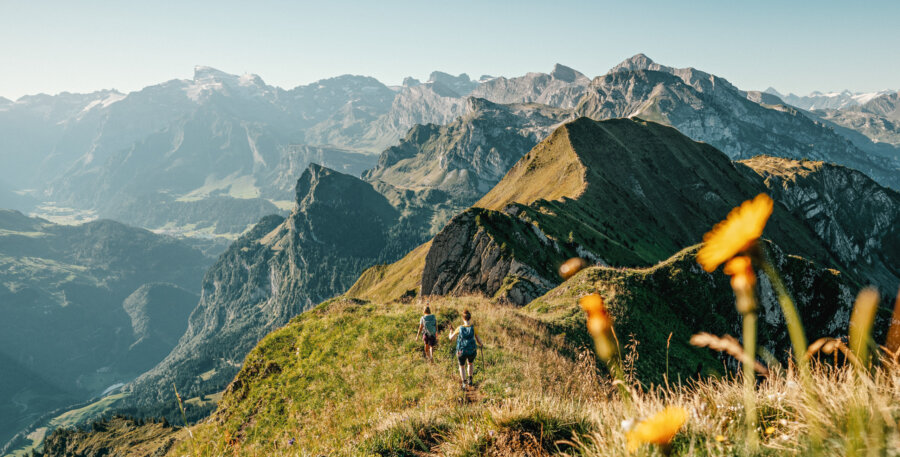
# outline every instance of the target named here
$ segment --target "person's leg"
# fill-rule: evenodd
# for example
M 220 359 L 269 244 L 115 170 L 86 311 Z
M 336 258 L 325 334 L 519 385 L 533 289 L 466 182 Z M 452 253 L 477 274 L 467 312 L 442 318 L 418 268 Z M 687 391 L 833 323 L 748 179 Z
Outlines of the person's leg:
M 426 343 L 425 346 L 425 359 L 431 361 L 432 359 L 432 346 Z
M 474 369 L 474 360 L 470 359 L 467 364 L 467 368 L 468 380 L 469 384 L 472 384 L 473 373 Z
M 433 362 L 433 345 L 429 345 L 427 352 L 428 352 L 428 357 L 430 362 Z

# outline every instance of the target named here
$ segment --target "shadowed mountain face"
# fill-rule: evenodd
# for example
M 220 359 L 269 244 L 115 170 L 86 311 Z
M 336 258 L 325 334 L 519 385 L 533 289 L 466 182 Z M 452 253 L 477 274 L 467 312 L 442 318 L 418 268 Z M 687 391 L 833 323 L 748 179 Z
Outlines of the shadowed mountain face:
M 734 163 L 710 145 L 693 142 L 672 128 L 641 120 L 592 121 L 584 118 L 564 125 L 522 158 L 498 185 L 470 209 L 456 216 L 432 241 L 396 264 L 368 271 L 350 291 L 349 296 L 397 297 L 401 291 L 421 286 L 421 294 L 458 295 L 476 293 L 520 304 L 527 303 L 559 283 L 555 268 L 567 258 L 578 256 L 600 265 L 648 266 L 697 241 L 732 208 L 762 192 L 769 192 L 778 202 L 765 235 L 790 253 L 800 255 L 817 263 L 846 272 L 851 283 L 872 282 L 891 295 L 898 286 L 898 275 L 881 250 L 895 251 L 895 235 L 890 227 L 900 211 L 900 195 L 855 171 L 841 167 L 781 160 Z M 378 287 L 376 277 L 392 277 L 391 269 L 405 270 L 408 281 Z M 829 187 L 844 198 L 831 201 Z M 822 210 L 826 200 L 835 209 Z
M 169 400 L 173 381 L 186 398 L 221 391 L 233 377 L 247 352 L 268 332 L 316 304 L 349 288 L 364 269 L 375 264 L 395 260 L 436 233 L 460 206 L 453 205 L 448 195 L 438 190 L 411 191 L 398 189 L 381 182 L 375 184 L 316 165 L 310 165 L 296 184 L 296 207 L 288 217 L 270 216 L 263 219 L 222 254 L 204 278 L 200 303 L 190 316 L 188 329 L 172 352 L 158 365 L 129 386 L 130 398 L 124 402 L 123 408 L 146 408 L 176 417 Z
M 112 385 L 128 381 L 159 362 L 173 347 L 186 328 L 186 317 L 197 302 L 200 278 L 211 260 L 181 242 L 111 221 L 98 221 L 79 226 L 60 226 L 13 211 L 0 211 L 0 316 L 0 351 L 5 372 L 8 367 L 18 374 L 11 379 L 4 374 L 0 394 L 0 441 L 4 441 L 30 421 L 53 409 L 98 395 Z

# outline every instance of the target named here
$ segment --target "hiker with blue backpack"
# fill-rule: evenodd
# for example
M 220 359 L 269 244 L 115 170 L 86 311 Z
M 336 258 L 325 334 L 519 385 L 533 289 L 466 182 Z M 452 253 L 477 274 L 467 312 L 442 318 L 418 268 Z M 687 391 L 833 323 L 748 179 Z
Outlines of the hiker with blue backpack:
M 457 345 L 457 356 L 461 381 L 461 386 L 464 390 L 467 386 L 472 386 L 472 380 L 474 369 L 474 363 L 477 353 L 477 347 L 483 347 L 482 342 L 471 322 L 471 313 L 467 308 L 463 313 L 463 325 L 458 327 L 448 336 L 451 341 L 458 336 Z
M 436 344 L 437 340 L 436 333 L 437 333 L 436 316 L 431 313 L 430 307 L 426 305 L 423 310 L 423 315 L 420 319 L 419 328 L 415 339 L 418 340 L 421 333 L 424 343 L 424 350 L 425 358 L 431 362 L 433 362 L 433 348 Z

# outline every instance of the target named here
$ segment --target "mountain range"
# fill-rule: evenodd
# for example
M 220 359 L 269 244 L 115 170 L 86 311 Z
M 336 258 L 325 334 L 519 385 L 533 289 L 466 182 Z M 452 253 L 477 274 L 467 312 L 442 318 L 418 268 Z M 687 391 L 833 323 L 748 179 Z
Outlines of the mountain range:
M 854 282 L 875 282 L 888 294 L 894 293 L 900 273 L 890 260 L 900 249 L 896 231 L 900 194 L 877 184 L 865 175 L 844 167 L 769 157 L 734 162 L 711 146 L 693 142 L 673 128 L 642 120 L 594 121 L 582 118 L 558 129 L 518 162 L 502 181 L 469 209 L 453 218 L 434 239 L 391 266 L 371 268 L 348 293 L 349 297 L 388 300 L 419 286 L 423 295 L 479 293 L 523 306 L 559 283 L 555 268 L 569 257 L 581 257 L 600 265 L 639 266 L 658 262 L 698 239 L 730 207 L 757 193 L 768 192 L 783 201 L 776 209 L 777 225 L 770 225 L 768 234 L 776 242 L 813 261 L 844 271 Z M 387 284 L 379 278 L 403 276 L 403 282 Z
M 539 386 L 563 384 L 570 395 L 576 387 L 563 381 L 579 373 L 577 353 L 590 343 L 576 298 L 594 291 L 605 296 L 619 336 L 642 348 L 632 370 L 647 384 L 665 382 L 660 365 L 673 377 L 716 375 L 738 368 L 735 362 L 687 344 L 690 335 L 700 329 L 718 334 L 740 334 L 740 322 L 726 275 L 706 272 L 696 263 L 697 241 L 736 204 L 763 191 L 777 200 L 762 243 L 797 303 L 810 338 L 839 334 L 847 329 L 855 290 L 871 280 L 886 290 L 896 289 L 900 276 L 889 260 L 896 246 L 900 194 L 847 167 L 764 156 L 737 162 L 712 146 L 689 139 L 672 127 L 636 118 L 598 121 L 581 118 L 563 124 L 523 156 L 489 192 L 398 262 L 368 269 L 345 295 L 322 303 L 265 336 L 240 364 L 230 346 L 216 345 L 220 352 L 202 358 L 233 357 L 213 367 L 212 380 L 227 369 L 234 375 L 212 418 L 192 430 L 197 444 L 214 447 L 232 440 L 244 449 L 270 453 L 291 438 L 301 449 L 350 455 L 407 446 L 403 440 L 380 440 L 379 436 L 394 436 L 400 420 L 384 422 L 384 414 L 418 420 L 422 408 L 442 408 L 445 372 L 417 367 L 416 346 L 408 336 L 420 307 L 408 302 L 419 297 L 434 306 L 440 323 L 457 321 L 462 306 L 473 309 L 492 340 L 495 360 L 480 391 L 492 401 L 514 405 Z M 204 280 L 204 301 L 191 318 L 191 327 L 209 326 L 208 336 L 245 333 L 237 316 L 250 314 L 254 320 L 296 314 L 296 279 L 305 236 L 327 246 L 340 237 L 357 256 L 384 244 L 378 228 L 390 219 L 391 209 L 368 190 L 356 189 L 359 207 L 338 190 L 368 185 L 361 180 L 312 165 L 297 184 L 297 208 L 290 218 L 264 220 L 227 251 Z M 783 359 L 789 344 L 770 278 L 760 271 L 760 341 L 768 352 Z M 418 439 L 415 449 L 458 445 L 458 422 L 449 418 Z M 205 375 L 183 380 L 180 374 L 210 368 L 197 358 L 168 378 L 189 391 L 186 397 L 202 394 Z M 69 448 L 103 449 L 102 441 L 60 432 L 49 441 L 63 454 Z M 556 272 L 560 262 L 574 255 L 586 259 L 590 266 L 564 283 Z M 545 381 L 526 364 L 537 357 L 540 374 L 564 365 L 564 375 Z M 343 221 L 365 217 L 372 227 L 361 234 Z M 188 443 L 159 442 L 172 455 L 187 450 Z M 890 314 L 883 309 L 876 325 L 882 329 Z M 495 419 L 491 426 L 505 431 L 512 425 Z M 415 421 L 412 432 L 431 429 Z M 100 428 L 102 436 L 122 432 Z M 255 336 L 237 344 L 248 348 Z
M 490 300 L 560 311 L 560 282 L 555 268 L 568 257 L 581 257 L 596 265 L 638 269 L 631 277 L 649 296 L 663 293 L 666 282 L 639 272 L 661 261 L 670 276 L 685 273 L 700 295 L 715 296 L 715 313 L 731 310 L 723 279 L 688 269 L 689 247 L 731 207 L 760 192 L 769 192 L 779 202 L 768 230 L 773 258 L 783 267 L 802 307 L 824 303 L 812 320 L 813 334 L 824 334 L 845 324 L 853 289 L 872 281 L 889 295 L 897 289 L 898 215 L 898 164 L 859 126 L 844 127 L 819 112 L 796 109 L 773 94 L 741 91 L 723 79 L 698 70 L 665 68 L 640 53 L 592 80 L 567 66 L 514 78 L 453 76 L 435 71 L 425 84 L 408 78 L 401 87 L 388 87 L 367 76 L 340 76 L 289 90 L 268 86 L 255 75 L 236 76 L 199 66 L 192 80 L 175 80 L 128 94 L 109 91 L 86 95 L 34 96 L 0 103 L 0 185 L 0 199 L 38 206 L 37 213 L 71 208 L 172 234 L 222 239 L 206 252 L 222 253 L 204 276 L 183 274 L 182 282 L 162 279 L 130 284 L 114 297 L 119 326 L 130 329 L 129 346 L 163 360 L 127 386 L 113 408 L 136 415 L 176 415 L 171 390 L 173 382 L 184 395 L 212 407 L 203 397 L 223 390 L 240 370 L 245 356 L 265 335 L 321 302 L 346 291 L 349 298 L 385 302 L 431 295 L 483 295 Z M 880 101 L 865 113 L 885 119 L 897 113 Z M 165 303 L 192 302 L 190 314 L 167 314 Z M 773 334 L 771 351 L 782 350 L 787 339 Z M 696 320 L 712 328 L 733 331 L 725 323 Z M 81 227 L 109 226 L 106 220 Z
M 208 67 L 197 67 L 191 80 L 174 80 L 126 94 L 108 90 L 86 94 L 34 95 L 0 104 L 0 202 L 49 218 L 68 208 L 82 212 L 85 218 L 106 217 L 161 232 L 217 240 L 215 254 L 265 215 L 291 211 L 293 185 L 301 171 L 312 162 L 359 177 L 367 169 L 406 165 L 378 163 L 377 153 L 402 146 L 416 126 L 457 124 L 459 131 L 487 101 L 522 118 L 510 121 L 527 141 L 512 146 L 498 129 L 484 138 L 479 160 L 448 157 L 445 169 L 462 171 L 478 162 L 491 175 L 486 183 L 469 182 L 484 193 L 514 161 L 562 121 L 584 115 L 596 119 L 636 116 L 673 125 L 694 140 L 709 142 L 736 160 L 762 154 L 798 159 L 806 158 L 841 164 L 865 172 L 883 184 L 898 189 L 896 154 L 872 142 L 895 137 L 891 117 L 854 114 L 809 119 L 770 93 L 741 91 L 723 79 L 691 68 L 676 69 L 657 64 L 640 53 L 593 80 L 568 67 L 557 65 L 548 73 L 533 73 L 511 78 L 485 76 L 477 80 L 435 71 L 425 83 L 408 78 L 402 86 L 387 86 L 370 77 L 345 75 L 286 90 L 271 86 L 254 74 L 233 75 Z M 449 172 L 424 170 L 419 164 L 418 173 L 431 179 L 426 185 L 448 188 L 453 180 L 468 180 Z M 411 185 L 391 173 L 384 170 L 373 173 L 397 184 Z M 523 115 L 523 108 L 542 113 Z
M 852 92 L 848 90 L 824 93 L 820 91 L 815 91 L 805 96 L 796 95 L 792 93 L 786 94 L 781 93 L 773 87 L 769 87 L 764 92 L 775 95 L 786 103 L 804 110 L 837 110 L 850 108 L 866 104 L 874 99 L 884 95 L 894 93 L 897 91 L 885 90 L 870 92 Z

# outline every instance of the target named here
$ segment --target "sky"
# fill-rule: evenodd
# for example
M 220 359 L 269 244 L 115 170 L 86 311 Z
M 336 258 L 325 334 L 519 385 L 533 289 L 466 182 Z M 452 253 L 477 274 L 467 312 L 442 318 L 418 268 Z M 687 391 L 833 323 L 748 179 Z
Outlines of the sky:
M 761 90 L 771 86 L 784 93 L 806 94 L 812 91 L 900 89 L 900 0 L 873 0 L 865 2 L 785 0 L 773 1 L 565 1 L 561 0 L 481 1 L 257 1 L 0 0 L 0 96 L 12 99 L 34 93 L 85 92 L 111 88 L 126 92 L 173 79 L 192 77 L 194 65 L 211 66 L 233 74 L 256 73 L 270 84 L 287 88 L 342 74 L 370 75 L 387 84 L 399 84 L 406 75 L 425 80 L 433 69 L 455 74 L 518 76 L 530 71 L 549 72 L 555 63 L 565 64 L 593 78 L 639 51 L 661 64 L 677 67 L 694 67 L 723 77 L 745 90 Z

